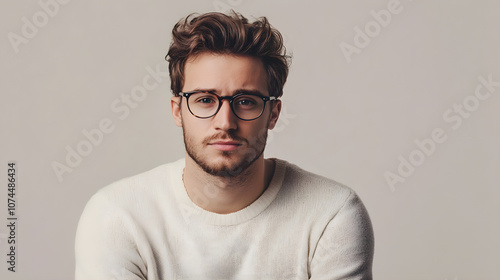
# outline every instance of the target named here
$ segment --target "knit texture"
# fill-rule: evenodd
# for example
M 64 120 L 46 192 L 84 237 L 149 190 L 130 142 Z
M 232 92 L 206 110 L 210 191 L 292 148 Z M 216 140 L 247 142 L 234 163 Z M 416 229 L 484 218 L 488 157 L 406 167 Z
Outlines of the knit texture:
M 237 280 L 350 279 L 372 279 L 371 270 L 374 246 L 372 227 L 366 209 L 353 190 L 334 181 L 308 172 L 283 160 L 275 159 L 275 171 L 269 186 L 257 200 L 242 210 L 228 214 L 219 214 L 207 211 L 197 206 L 188 196 L 182 181 L 182 172 L 186 162 L 182 159 L 135 176 L 118 181 L 98 191 L 88 202 L 79 221 L 75 242 L 76 263 L 75 280 L 135 280 L 139 279 L 160 280 L 212 280 L 233 279 Z M 196 201 L 202 201 L 203 197 L 192 197 Z

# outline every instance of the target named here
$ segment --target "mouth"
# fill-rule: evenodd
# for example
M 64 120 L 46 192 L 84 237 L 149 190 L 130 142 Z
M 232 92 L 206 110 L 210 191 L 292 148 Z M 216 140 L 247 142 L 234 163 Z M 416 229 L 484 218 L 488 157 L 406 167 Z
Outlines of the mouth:
M 235 150 L 241 146 L 242 146 L 242 143 L 235 141 L 226 141 L 221 140 L 217 141 L 214 141 L 209 143 L 208 145 L 211 146 L 217 150 L 222 151 L 231 151 Z

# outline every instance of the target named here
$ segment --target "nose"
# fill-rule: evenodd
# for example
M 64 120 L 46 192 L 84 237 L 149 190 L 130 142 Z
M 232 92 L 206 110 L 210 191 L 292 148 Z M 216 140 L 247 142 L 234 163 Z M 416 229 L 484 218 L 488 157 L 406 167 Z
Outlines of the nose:
M 222 104 L 219 110 L 215 116 L 214 115 L 213 122 L 216 130 L 233 130 L 237 128 L 237 117 L 236 117 L 231 109 L 230 102 L 227 100 L 221 100 Z

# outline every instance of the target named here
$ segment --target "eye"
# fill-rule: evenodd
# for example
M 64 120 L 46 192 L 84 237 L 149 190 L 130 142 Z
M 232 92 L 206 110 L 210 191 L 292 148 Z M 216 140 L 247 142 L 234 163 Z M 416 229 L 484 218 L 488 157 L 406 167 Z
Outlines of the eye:
M 196 102 L 205 103 L 210 103 L 214 102 L 214 100 L 210 98 L 202 98 L 200 99 Z
M 256 104 L 257 103 L 253 100 L 251 99 L 247 99 L 241 98 L 243 99 L 238 99 L 236 102 L 237 105 L 244 106 L 251 106 Z
M 217 100 L 215 96 L 211 94 L 201 93 L 199 94 L 193 95 L 194 98 L 193 99 L 195 103 L 204 104 L 208 104 L 217 103 Z
M 243 95 L 241 96 L 240 96 L 234 100 L 235 105 L 243 107 L 249 107 L 257 105 L 259 102 L 259 98 L 255 96 L 249 95 Z

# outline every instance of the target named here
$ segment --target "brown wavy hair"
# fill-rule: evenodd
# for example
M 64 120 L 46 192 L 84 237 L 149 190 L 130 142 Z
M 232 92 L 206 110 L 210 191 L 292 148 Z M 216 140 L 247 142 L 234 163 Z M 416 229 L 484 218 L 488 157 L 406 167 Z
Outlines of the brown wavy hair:
M 270 25 L 266 17 L 262 17 L 251 23 L 240 14 L 233 11 L 229 15 L 216 12 L 207 13 L 196 16 L 192 14 L 176 23 L 172 31 L 173 39 L 166 57 L 168 62 L 172 93 L 176 96 L 181 92 L 184 82 L 184 67 L 187 59 L 203 52 L 210 52 L 222 54 L 246 55 L 259 58 L 262 60 L 267 76 L 268 89 L 270 96 L 280 97 L 283 93 L 283 88 L 288 75 L 291 57 L 286 54 L 286 49 L 283 43 L 283 38 L 279 31 Z

